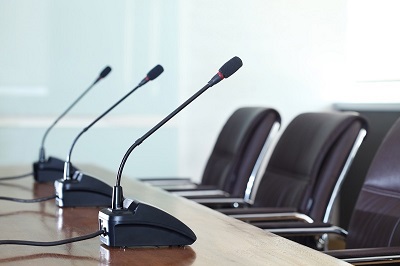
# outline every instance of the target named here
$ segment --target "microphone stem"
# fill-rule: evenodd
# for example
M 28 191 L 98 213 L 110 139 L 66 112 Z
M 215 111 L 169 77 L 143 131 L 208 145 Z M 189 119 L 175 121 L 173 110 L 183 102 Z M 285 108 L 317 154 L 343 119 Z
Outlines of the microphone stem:
M 120 186 L 120 183 L 123 169 L 128 158 L 132 151 L 162 126 L 177 114 L 184 108 L 209 88 L 211 87 L 209 83 L 201 89 L 182 104 L 162 120 L 156 125 L 152 128 L 140 138 L 136 140 L 134 144 L 128 149 L 123 158 L 119 167 L 116 180 L 116 186 Z
M 96 123 L 106 115 L 119 104 L 129 96 L 140 87 L 143 85 L 142 83 L 142 85 L 138 85 L 123 97 L 119 100 L 101 115 L 97 118 L 90 124 L 81 131 L 74 140 L 69 152 L 66 162 L 66 163 L 70 163 L 70 160 L 73 149 L 77 141 L 83 133 L 87 131 L 89 129 Z
M 65 116 L 76 104 L 78 102 L 79 102 L 82 97 L 86 95 L 86 94 L 100 79 L 99 77 L 95 82 L 86 89 L 70 106 L 60 115 L 46 131 L 42 139 L 41 146 L 40 150 L 39 161 L 43 162 L 45 161 L 45 157 L 44 144 L 48 134 L 53 127 L 57 124 L 59 120 Z

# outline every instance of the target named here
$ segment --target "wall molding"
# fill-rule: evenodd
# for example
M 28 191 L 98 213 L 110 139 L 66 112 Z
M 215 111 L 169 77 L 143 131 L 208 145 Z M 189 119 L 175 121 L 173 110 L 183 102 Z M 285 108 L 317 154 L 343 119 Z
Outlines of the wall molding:
M 164 116 L 154 115 L 115 115 L 113 116 L 105 117 L 95 125 L 96 127 L 107 128 L 125 128 L 152 127 L 164 118 Z M 0 127 L 5 128 L 47 128 L 53 123 L 56 118 L 48 116 L 0 116 Z M 72 116 L 63 118 L 56 126 L 59 128 L 83 128 L 90 124 L 95 118 L 92 116 L 84 115 L 86 116 Z M 166 124 L 165 127 L 177 127 L 177 122 L 173 119 Z

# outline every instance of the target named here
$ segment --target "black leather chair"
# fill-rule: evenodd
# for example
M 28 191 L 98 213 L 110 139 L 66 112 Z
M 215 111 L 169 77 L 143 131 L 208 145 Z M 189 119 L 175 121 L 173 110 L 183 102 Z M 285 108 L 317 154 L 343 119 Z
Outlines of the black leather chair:
M 391 262 L 400 264 L 400 147 L 400 119 L 398 119 L 387 134 L 380 146 L 369 168 L 368 172 L 357 201 L 350 221 L 348 232 L 340 228 L 327 223 L 321 224 L 296 224 L 296 228 L 290 223 L 285 224 L 286 228 L 282 228 L 282 224 L 270 224 L 268 230 L 277 233 L 287 236 L 294 235 L 309 235 L 329 233 L 334 233 L 346 236 L 346 249 L 326 252 L 328 254 L 352 263 L 360 262 L 365 263 L 369 262 L 375 264 L 381 262 L 387 263 Z
M 214 197 L 232 195 L 238 197 L 243 197 L 247 187 L 252 185 L 256 174 L 270 142 L 271 136 L 279 128 L 281 120 L 279 113 L 275 109 L 260 107 L 244 107 L 236 110 L 229 118 L 223 127 L 219 135 L 206 165 L 200 184 L 196 184 L 187 179 L 183 180 L 178 178 L 172 179 L 140 179 L 143 181 L 160 187 L 171 192 L 187 197 L 194 196 L 212 196 Z
M 364 118 L 355 113 L 323 112 L 321 113 L 303 113 L 294 118 L 284 131 L 273 151 L 257 190 L 247 202 L 240 198 L 212 199 L 195 199 L 197 202 L 216 209 L 221 212 L 245 221 L 252 222 L 267 220 L 279 220 L 317 222 L 328 221 L 336 197 L 353 158 L 366 134 L 367 123 Z

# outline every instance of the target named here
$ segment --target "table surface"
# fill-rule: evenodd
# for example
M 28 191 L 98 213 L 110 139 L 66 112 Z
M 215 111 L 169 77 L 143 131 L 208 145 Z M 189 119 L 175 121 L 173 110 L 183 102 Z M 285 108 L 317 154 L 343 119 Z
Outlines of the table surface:
M 146 248 L 111 248 L 101 244 L 99 237 L 69 244 L 51 247 L 44 247 L 9 245 L 0 246 L 0 264 L 15 265 L 24 265 L 31 263 L 38 265 L 172 265 L 328 265 L 348 265 L 347 263 L 234 219 L 183 198 L 168 193 L 162 190 L 128 177 L 124 176 L 121 183 L 124 189 L 124 196 L 148 203 L 164 210 L 179 219 L 191 228 L 197 236 L 197 241 L 191 245 L 184 247 Z M 2 201 L 0 210 L 1 228 L 1 235 L 0 240 L 11 239 L 38 241 L 52 241 L 89 234 L 98 230 L 98 211 L 102 208 L 58 208 L 53 200 L 39 203 L 21 203 L 6 201 Z M 23 198 L 38 198 L 55 194 L 53 184 L 43 184 L 35 183 L 32 176 L 25 178 L 0 182 L 0 196 Z M 91 165 L 83 165 L 79 168 L 85 173 L 98 178 L 112 186 L 115 182 L 115 173 Z M 16 175 L 32 171 L 31 166 L 2 166 L 0 170 L 0 176 Z

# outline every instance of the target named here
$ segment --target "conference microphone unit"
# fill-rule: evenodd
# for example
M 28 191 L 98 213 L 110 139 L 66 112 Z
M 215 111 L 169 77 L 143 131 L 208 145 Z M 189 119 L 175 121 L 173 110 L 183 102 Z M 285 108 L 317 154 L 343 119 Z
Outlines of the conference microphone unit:
M 33 163 L 33 172 L 35 181 L 40 182 L 53 182 L 58 179 L 62 178 L 64 165 L 64 161 L 60 159 L 54 157 L 50 157 L 46 159 L 44 146 L 46 138 L 50 131 L 58 122 L 62 118 L 75 106 L 88 91 L 92 89 L 93 86 L 108 75 L 111 71 L 111 67 L 107 66 L 102 71 L 94 82 L 73 102 L 53 123 L 46 131 L 42 139 L 39 156 L 39 160 Z M 71 166 L 72 169 L 77 170 L 74 166 Z
M 134 88 L 86 127 L 80 132 L 74 140 L 71 146 L 66 160 L 64 164 L 63 178 L 55 180 L 54 184 L 56 192 L 56 205 L 60 207 L 79 207 L 102 206 L 111 206 L 112 187 L 105 183 L 93 177 L 86 175 L 79 171 L 76 171 L 71 162 L 71 157 L 73 149 L 77 141 L 86 131 L 118 105 L 139 88 L 151 80 L 153 80 L 159 76 L 164 70 L 161 65 L 157 65 L 153 69 L 149 71 L 145 78 Z
M 120 185 L 123 168 L 129 156 L 133 150 L 156 131 L 206 90 L 236 72 L 242 65 L 241 58 L 234 57 L 223 65 L 218 72 L 204 87 L 162 120 L 134 143 L 126 152 L 120 164 L 116 179 L 116 184 L 113 189 L 111 208 L 105 208 L 100 211 L 98 216 L 99 222 L 99 229 L 105 232 L 100 235 L 101 242 L 108 246 L 117 247 L 160 246 L 182 246 L 189 245 L 195 242 L 197 238 L 193 231 L 181 221 L 164 211 L 148 204 L 134 200 L 124 198 L 121 183 Z

